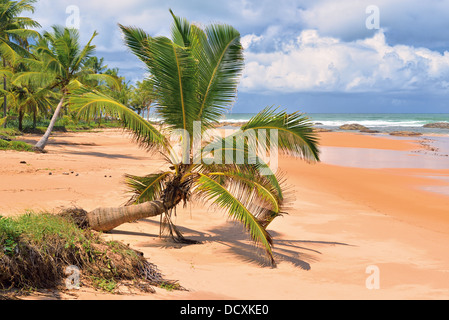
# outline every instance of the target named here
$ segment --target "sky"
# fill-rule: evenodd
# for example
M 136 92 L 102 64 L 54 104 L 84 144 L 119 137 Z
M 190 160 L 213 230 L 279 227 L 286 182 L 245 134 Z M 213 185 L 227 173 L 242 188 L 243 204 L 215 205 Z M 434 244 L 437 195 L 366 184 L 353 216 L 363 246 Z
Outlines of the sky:
M 50 30 L 52 25 L 65 25 L 79 28 L 83 43 L 87 42 L 95 30 L 100 34 L 93 40 L 97 48 L 96 55 L 104 58 L 109 68 L 119 68 L 120 74 L 133 83 L 144 78 L 146 73 L 145 66 L 125 47 L 117 24 L 140 27 L 152 36 L 169 35 L 172 22 L 169 7 L 177 15 L 201 25 L 220 23 L 232 25 L 240 32 L 242 45 L 245 49 L 245 67 L 239 86 L 237 99 L 231 111 L 237 113 L 252 113 L 273 105 L 291 112 L 299 111 L 309 113 L 449 113 L 449 0 L 338 0 L 229 0 L 223 1 L 189 0 L 168 0 L 164 1 L 148 0 L 39 0 L 33 18 L 41 24 L 43 30 Z

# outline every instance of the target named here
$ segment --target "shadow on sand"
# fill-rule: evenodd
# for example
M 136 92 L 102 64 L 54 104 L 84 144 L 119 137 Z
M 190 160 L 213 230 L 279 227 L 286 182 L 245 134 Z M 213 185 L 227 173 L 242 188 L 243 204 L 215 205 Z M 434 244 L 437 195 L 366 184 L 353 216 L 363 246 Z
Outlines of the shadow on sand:
M 78 148 L 75 150 L 59 150 L 58 153 L 61 154 L 69 154 L 81 156 L 90 156 L 102 158 L 113 159 L 122 159 L 139 160 L 143 160 L 147 159 L 143 157 L 138 157 L 127 154 L 118 153 L 114 154 L 110 153 L 104 153 L 96 151 L 91 151 L 87 148 L 96 147 L 102 147 L 97 144 L 93 143 L 87 143 L 79 142 L 81 143 L 74 142 L 70 142 L 63 140 L 59 139 L 55 140 L 49 141 L 47 145 L 54 146 L 72 146 Z M 36 142 L 37 144 L 38 139 L 26 137 L 19 140 L 35 146 Z
M 176 227 L 189 239 L 204 243 L 209 242 L 217 242 L 227 247 L 230 252 L 243 261 L 257 264 L 262 267 L 272 267 L 263 250 L 255 246 L 239 222 L 228 221 L 225 225 L 212 229 L 207 233 L 180 226 Z M 282 240 L 280 234 L 270 229 L 270 233 L 274 239 L 273 254 L 277 263 L 284 261 L 304 270 L 311 270 L 313 262 L 319 261 L 319 256 L 323 254 L 317 248 L 336 246 L 352 246 L 349 244 L 337 242 L 305 240 Z M 145 243 L 144 247 L 153 247 L 179 249 L 189 245 L 176 243 L 166 239 L 149 243 Z M 159 234 L 114 230 L 113 233 L 117 234 L 156 238 Z M 140 220 L 159 229 L 159 222 L 154 220 L 146 219 Z

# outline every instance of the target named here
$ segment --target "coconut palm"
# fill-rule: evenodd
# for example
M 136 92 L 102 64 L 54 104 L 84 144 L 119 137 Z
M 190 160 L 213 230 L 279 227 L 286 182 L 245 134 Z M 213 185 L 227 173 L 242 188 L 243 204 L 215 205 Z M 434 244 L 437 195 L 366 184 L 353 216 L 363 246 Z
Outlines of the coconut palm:
M 91 56 L 86 62 L 84 66 L 88 68 L 89 68 L 93 69 L 93 73 L 97 74 L 101 74 L 105 71 L 107 70 L 107 65 L 104 65 L 104 58 L 99 58 L 95 56 Z
M 23 121 L 26 114 L 33 114 L 33 127 L 36 128 L 37 116 L 38 113 L 46 113 L 51 109 L 54 93 L 45 88 L 41 88 L 31 84 L 23 85 L 15 85 L 11 86 L 8 91 L 0 90 L 0 96 L 6 96 L 10 102 L 10 108 L 18 113 L 18 128 L 21 132 L 23 129 Z
M 129 105 L 132 97 L 132 85 L 126 81 L 125 77 L 119 75 L 119 68 L 114 68 L 112 69 L 105 70 L 105 74 L 110 76 L 116 79 L 116 84 L 111 86 L 110 84 L 106 83 L 102 86 L 101 90 L 107 94 L 108 96 L 112 97 L 122 104 L 125 105 Z
M 28 84 L 29 85 L 12 86 L 10 93 L 11 108 L 15 110 L 18 114 L 19 126 L 18 128 L 21 132 L 23 129 L 23 119 L 26 114 L 33 114 L 33 128 L 36 128 L 37 116 L 38 113 L 42 113 L 46 114 L 51 108 L 53 101 L 52 97 L 54 96 L 54 93 L 45 88 L 41 88 L 37 86 Z
M 24 12 L 34 12 L 34 4 L 37 0 L 24 0 L 20 1 L 0 0 L 0 53 L 2 57 L 3 68 L 6 68 L 9 60 L 16 57 L 17 54 L 24 56 L 28 55 L 27 50 L 23 47 L 29 37 L 38 37 L 39 35 L 37 31 L 27 29 L 40 27 L 39 23 L 28 17 L 20 17 L 19 15 Z M 3 104 L 3 111 L 5 118 L 7 114 L 7 98 L 5 94 Z M 7 91 L 7 77 L 3 76 L 3 90 Z
M 33 127 L 36 127 L 37 113 L 46 113 L 51 109 L 52 97 L 54 97 L 54 92 L 46 88 L 42 88 L 38 82 L 30 81 L 27 83 L 13 84 L 9 86 L 8 91 L 0 90 L 0 96 L 8 97 L 8 101 L 10 101 L 10 108 L 18 113 L 19 129 L 21 132 L 23 129 L 23 121 L 25 114 L 33 114 Z M 7 68 L 0 69 L 0 74 L 5 76 L 11 80 L 15 74 L 31 71 L 26 61 L 28 59 L 24 59 L 17 55 L 17 56 L 9 60 Z
M 150 109 L 155 99 L 153 83 L 147 80 L 137 81 L 136 86 L 132 92 L 131 107 L 134 111 L 138 112 L 139 116 L 142 113 L 146 114 L 147 119 L 149 122 Z
M 210 143 L 200 143 L 200 137 L 219 123 L 219 119 L 229 110 L 235 100 L 237 88 L 244 64 L 240 35 L 232 26 L 215 24 L 202 29 L 173 14 L 172 40 L 165 37 L 152 37 L 139 28 L 120 26 L 127 45 L 145 64 L 150 74 L 157 105 L 155 109 L 164 124 L 163 129 L 158 129 L 122 104 L 101 92 L 85 88 L 78 89 L 70 98 L 71 104 L 75 106 L 80 116 L 87 116 L 99 109 L 103 109 L 121 119 L 125 128 L 132 132 L 136 141 L 150 151 L 160 151 L 168 161 L 166 170 L 143 176 L 126 175 L 126 182 L 133 194 L 127 206 L 116 208 L 99 208 L 87 213 L 83 222 L 98 231 L 109 231 L 124 223 L 148 217 L 161 216 L 163 230 L 176 241 L 187 241 L 169 219 L 178 205 L 193 200 L 204 200 L 228 212 L 231 217 L 243 223 L 254 242 L 264 248 L 270 260 L 274 264 L 272 249 L 273 242 L 267 228 L 274 218 L 283 214 L 287 204 L 283 180 L 278 173 L 274 174 L 268 165 L 254 150 L 255 145 L 261 146 L 268 152 L 277 150 L 310 161 L 319 161 L 317 137 L 308 118 L 300 113 L 291 114 L 268 107 L 253 118 L 237 132 L 227 137 L 216 137 Z M 182 151 L 178 157 L 174 150 L 176 145 L 180 145 Z M 267 134 L 250 134 L 259 131 Z M 235 161 L 240 154 L 242 161 Z M 226 158 L 225 162 L 218 161 Z
M 43 151 L 47 143 L 54 126 L 70 92 L 70 88 L 78 86 L 84 81 L 90 81 L 94 79 L 102 79 L 108 81 L 114 80 L 110 77 L 102 74 L 93 74 L 91 68 L 82 68 L 95 49 L 95 46 L 91 44 L 97 34 L 95 31 L 87 44 L 82 49 L 79 40 L 79 34 L 76 29 L 53 26 L 53 32 L 45 32 L 40 40 L 33 49 L 39 59 L 27 59 L 26 62 L 32 66 L 32 71 L 23 72 L 16 75 L 14 79 L 14 84 L 28 83 L 31 81 L 40 81 L 44 89 L 51 90 L 59 90 L 60 100 L 47 129 L 43 136 L 35 146 L 36 150 Z

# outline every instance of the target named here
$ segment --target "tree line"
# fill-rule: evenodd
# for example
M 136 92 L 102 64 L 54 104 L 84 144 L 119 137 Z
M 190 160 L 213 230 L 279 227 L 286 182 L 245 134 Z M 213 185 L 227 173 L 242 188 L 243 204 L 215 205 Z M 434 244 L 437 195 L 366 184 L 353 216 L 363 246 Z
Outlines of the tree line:
M 4 127 L 16 127 L 19 131 L 24 131 L 24 120 L 32 121 L 31 128 L 36 128 L 38 122 L 46 124 L 47 130 L 36 146 L 37 150 L 43 150 L 56 123 L 63 115 L 68 122 L 77 121 L 76 111 L 72 110 L 68 98 L 73 90 L 83 86 L 91 88 L 104 93 L 140 114 L 144 112 L 148 115 L 149 109 L 154 101 L 152 83 L 147 80 L 138 81 L 134 86 L 121 75 L 118 68 L 109 68 L 104 62 L 104 58 L 95 57 L 95 46 L 92 41 L 98 35 L 95 31 L 88 43 L 83 46 L 80 42 L 80 36 L 78 30 L 61 26 L 54 26 L 48 31 L 39 32 L 41 25 L 31 17 L 22 16 L 26 13 L 34 13 L 36 0 L 24 0 L 20 1 L 0 0 L 0 52 L 1 58 L 0 77 L 2 84 L 0 91 L 0 96 L 2 107 L 2 114 L 0 122 Z M 100 109 L 90 120 L 100 123 L 107 114 Z

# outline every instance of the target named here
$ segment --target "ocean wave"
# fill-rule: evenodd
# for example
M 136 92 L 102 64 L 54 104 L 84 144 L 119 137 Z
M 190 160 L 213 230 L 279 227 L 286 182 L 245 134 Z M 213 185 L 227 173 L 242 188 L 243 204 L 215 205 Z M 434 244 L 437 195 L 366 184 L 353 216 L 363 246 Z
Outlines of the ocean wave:
M 426 121 L 407 120 L 401 121 L 395 121 L 373 120 L 353 120 L 355 121 L 347 120 L 334 120 L 330 121 L 322 120 L 321 121 L 317 120 L 316 123 L 320 123 L 321 126 L 337 127 L 348 124 L 356 123 L 368 127 L 380 128 L 381 127 L 421 127 L 429 122 Z
M 449 116 L 446 115 L 418 114 L 353 114 L 314 114 L 310 117 L 312 122 L 316 124 L 317 127 L 337 128 L 346 124 L 359 124 L 369 128 L 379 129 L 396 128 L 421 128 L 427 124 L 437 122 L 449 122 Z M 246 113 L 244 114 L 228 114 L 218 121 L 221 123 L 230 123 L 241 124 L 250 120 L 255 114 Z M 163 119 L 155 115 L 150 116 L 150 121 L 160 122 Z

